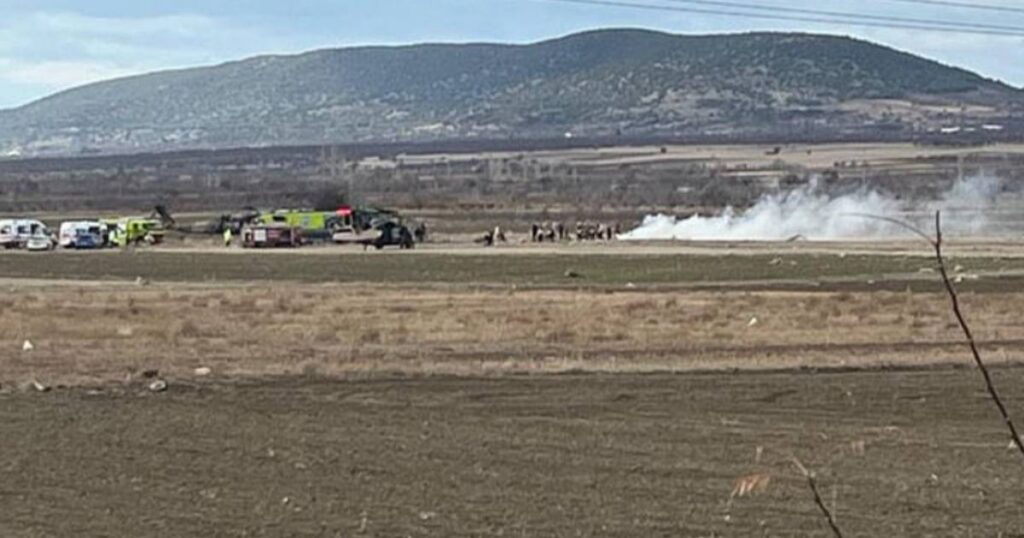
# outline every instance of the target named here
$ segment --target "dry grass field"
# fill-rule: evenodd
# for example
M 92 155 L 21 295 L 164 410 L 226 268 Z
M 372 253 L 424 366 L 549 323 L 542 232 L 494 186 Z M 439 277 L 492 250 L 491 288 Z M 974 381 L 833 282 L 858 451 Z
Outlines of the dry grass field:
M 48 384 L 103 384 L 155 369 L 175 378 L 190 379 L 195 368 L 208 367 L 219 377 L 314 374 L 350 378 L 396 375 L 482 375 L 579 371 L 624 372 L 921 366 L 963 362 L 963 348 L 941 294 L 900 292 L 628 291 L 474 289 L 295 284 L 217 286 L 177 285 L 93 285 L 31 286 L 0 299 L 0 366 L 0 383 L 15 385 L 37 379 Z M 1024 292 L 965 295 L 966 306 L 993 363 L 1013 360 L 1024 350 L 1024 326 L 1018 314 Z M 35 346 L 30 352 L 21 349 L 26 339 Z
M 825 536 L 828 532 L 790 458 L 797 457 L 817 473 L 823 494 L 850 536 L 1013 536 L 1024 532 L 1024 516 L 1018 508 L 1020 463 L 968 357 L 929 259 L 911 246 L 760 245 L 705 247 L 645 245 L 545 249 L 521 246 L 487 251 L 442 246 L 409 253 L 322 249 L 267 254 L 194 247 L 102 253 L 0 253 L 0 536 Z M 1024 262 L 1011 244 L 953 249 L 966 312 L 1014 415 L 1024 408 L 1022 382 Z M 165 393 L 148 390 L 152 376 L 168 381 Z
M 81 537 L 620 537 L 829 536 L 794 457 L 816 472 L 822 494 L 847 536 L 1024 537 L 1020 462 L 961 340 L 925 245 L 911 241 L 524 244 L 531 224 L 543 221 L 621 223 L 627 230 L 650 213 L 707 214 L 820 176 L 838 194 L 869 185 L 902 200 L 935 197 L 960 175 L 993 174 L 1012 186 L 986 214 L 999 236 L 954 239 L 947 248 L 965 311 L 1012 415 L 1024 421 L 1024 246 L 1019 206 L 1024 144 L 946 145 L 876 144 L 691 145 L 353 156 L 345 172 L 323 147 L 2 162 L 0 212 L 57 222 L 78 216 L 147 215 L 155 203 L 167 204 L 184 225 L 242 207 L 307 207 L 343 189 L 355 202 L 402 208 L 405 216 L 430 224 L 432 242 L 411 252 L 316 246 L 283 253 L 218 248 L 219 237 L 171 234 L 163 247 L 123 251 L 30 253 L 0 251 L 0 538 Z M 499 225 L 511 243 L 487 250 L 471 241 Z
M 205 366 L 221 377 L 314 374 L 349 378 L 388 375 L 486 375 L 580 371 L 626 372 L 923 366 L 962 361 L 962 346 L 929 258 L 899 251 L 839 253 L 820 250 L 771 252 L 764 249 L 681 252 L 655 246 L 642 249 L 541 250 L 530 248 L 364 253 L 358 250 L 312 249 L 300 253 L 194 249 L 3 255 L 0 267 L 0 367 L 0 383 L 14 386 L 36 379 L 49 384 L 103 384 L 153 369 L 183 379 Z M 965 253 L 953 260 L 968 312 L 994 362 L 1012 361 L 1024 344 L 1024 329 L 1017 308 L 1024 296 L 1024 258 Z
M 991 144 L 983 149 L 948 146 L 923 146 L 907 143 L 838 143 L 834 144 L 734 145 L 682 145 L 587 148 L 529 152 L 529 156 L 540 159 L 554 159 L 577 165 L 618 165 L 661 162 L 715 162 L 754 169 L 768 166 L 777 161 L 814 169 L 827 169 L 837 162 L 854 162 L 875 166 L 897 162 L 911 162 L 943 157 L 984 153 L 1013 155 L 1024 154 L 1024 144 Z M 513 158 L 523 153 L 512 152 L 486 152 L 453 154 L 419 155 L 406 159 L 412 162 L 458 162 L 467 160 Z M 779 154 L 774 152 L 775 147 L 781 147 Z

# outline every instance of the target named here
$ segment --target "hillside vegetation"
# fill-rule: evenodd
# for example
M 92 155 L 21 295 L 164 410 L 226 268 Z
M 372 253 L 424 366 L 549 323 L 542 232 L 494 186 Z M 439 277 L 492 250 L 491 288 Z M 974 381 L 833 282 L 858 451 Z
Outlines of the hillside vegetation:
M 775 33 L 698 36 L 683 36 L 638 30 L 603 30 L 527 45 L 465 44 L 331 49 L 290 56 L 265 56 L 209 67 L 163 72 L 103 82 L 66 91 L 16 109 L 0 112 L 0 153 L 29 154 L 369 141 L 565 136 L 629 136 L 759 132 L 813 127 L 839 129 L 868 125 L 901 130 L 927 129 L 964 113 L 964 103 L 971 104 L 970 115 L 982 119 L 1009 115 L 1021 102 L 1021 91 L 975 74 L 864 41 L 834 36 Z

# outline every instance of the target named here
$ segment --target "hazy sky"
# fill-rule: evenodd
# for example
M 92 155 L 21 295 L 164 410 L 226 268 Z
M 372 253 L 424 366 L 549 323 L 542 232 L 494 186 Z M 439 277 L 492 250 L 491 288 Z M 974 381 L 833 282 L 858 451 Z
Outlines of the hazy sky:
M 291 53 L 316 48 L 364 44 L 395 44 L 431 41 L 479 41 L 528 42 L 600 27 L 642 27 L 681 33 L 736 32 L 754 30 L 799 30 L 854 35 L 970 69 L 1018 86 L 1024 85 L 1024 38 L 960 35 L 907 30 L 861 28 L 826 24 L 756 20 L 721 16 L 644 11 L 624 8 L 571 5 L 542 0 L 207 0 L 148 1 L 128 0 L 0 0 L 0 108 L 20 105 L 62 89 L 96 80 L 162 69 L 215 63 L 265 53 Z M 744 0 L 755 4 L 822 9 L 1019 26 L 1024 28 L 1024 14 L 986 12 L 946 7 L 929 7 L 891 0 Z M 984 0 L 988 4 L 1022 7 L 1022 0 Z M 633 0 L 671 5 L 673 0 Z

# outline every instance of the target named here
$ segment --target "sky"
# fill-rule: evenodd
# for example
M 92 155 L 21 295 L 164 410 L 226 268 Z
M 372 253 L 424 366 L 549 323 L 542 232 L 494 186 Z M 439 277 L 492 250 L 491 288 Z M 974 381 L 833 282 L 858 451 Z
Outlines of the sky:
M 609 27 L 639 27 L 685 34 L 736 32 L 762 30 L 819 32 L 856 36 L 964 68 L 1019 86 L 1024 86 L 1024 38 L 941 33 L 916 30 L 869 28 L 823 23 L 758 20 L 705 14 L 659 12 L 609 6 L 578 5 L 546 0 L 155 0 L 0 0 L 0 109 L 18 106 L 61 90 L 99 80 L 166 69 L 213 64 L 263 54 L 287 54 L 320 48 L 372 44 L 480 41 L 526 43 L 590 29 Z M 1018 26 L 1024 30 L 1024 14 L 989 12 L 952 7 L 927 6 L 896 0 L 744 0 L 761 5 L 816 9 Z M 985 0 L 985 4 L 1023 7 L 1022 0 Z M 681 6 L 673 0 L 630 0 Z

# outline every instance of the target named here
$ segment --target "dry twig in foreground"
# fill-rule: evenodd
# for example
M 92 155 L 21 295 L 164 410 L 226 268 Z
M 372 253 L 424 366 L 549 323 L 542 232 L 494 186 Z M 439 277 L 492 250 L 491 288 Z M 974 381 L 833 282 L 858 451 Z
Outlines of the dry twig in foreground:
M 983 361 L 971 330 L 962 313 L 958 295 L 948 274 L 942 251 L 942 238 L 940 212 L 936 212 L 935 219 L 936 236 L 932 242 L 934 249 L 939 271 L 945 288 L 950 298 L 953 312 L 963 332 L 972 354 L 974 361 L 982 375 L 988 391 L 1011 435 L 1013 442 L 1024 456 L 1024 444 L 1017 429 L 1008 412 L 1006 407 L 993 383 L 989 370 Z
M 1003 420 L 1011 435 L 1013 443 L 1024 456 L 1024 443 L 1014 423 L 993 382 L 989 371 L 981 356 L 972 332 L 961 311 L 959 297 L 949 276 L 942 251 L 943 239 L 941 228 L 941 212 L 937 211 L 935 215 L 935 238 L 931 237 L 920 229 L 904 221 L 887 217 L 871 215 L 858 214 L 857 216 L 876 219 L 898 225 L 916 234 L 932 245 L 940 274 L 945 289 L 950 299 L 953 312 L 961 329 L 972 354 L 973 359 L 983 377 L 988 393 L 998 409 Z
M 942 281 L 951 303 L 952 310 L 963 333 L 975 363 L 983 377 L 988 393 L 998 409 L 1003 420 L 1010 433 L 1015 446 L 1024 456 L 1024 444 L 1014 423 L 994 384 L 990 373 L 982 358 L 973 334 L 962 312 L 958 294 L 949 276 L 942 250 L 943 238 L 941 227 L 941 211 L 935 213 L 935 238 L 931 237 L 920 229 L 904 221 L 887 217 L 868 215 L 855 215 L 889 222 L 905 228 L 926 240 L 933 247 L 937 264 Z M 794 457 L 793 462 L 806 478 L 816 504 L 826 519 L 835 537 L 842 538 L 842 533 L 836 523 L 832 513 L 823 502 L 817 487 L 813 474 Z
M 797 459 L 793 457 L 793 462 L 807 480 L 808 486 L 813 495 L 815 503 L 825 518 L 833 534 L 837 538 L 843 538 L 843 535 L 835 520 L 834 516 L 825 504 L 818 490 L 816 481 L 813 474 Z

